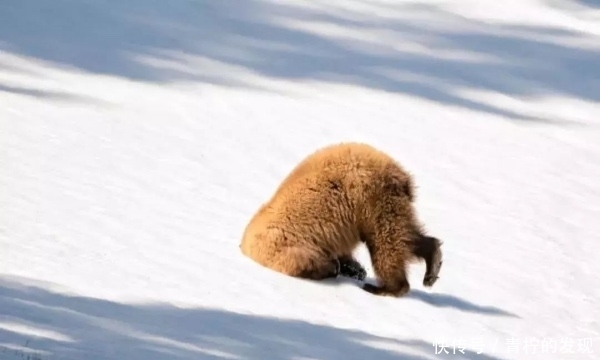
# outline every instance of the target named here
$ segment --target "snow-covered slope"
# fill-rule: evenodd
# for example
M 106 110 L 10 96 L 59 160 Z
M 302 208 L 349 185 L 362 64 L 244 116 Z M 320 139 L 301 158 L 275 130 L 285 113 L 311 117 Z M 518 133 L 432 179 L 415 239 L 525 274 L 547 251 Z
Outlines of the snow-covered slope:
M 309 2 L 294 0 L 170 0 L 54 0 L 7 0 L 0 2 L 0 359 L 20 359 L 34 354 L 42 359 L 130 360 L 187 359 L 437 359 L 596 359 L 600 350 L 600 278 L 599 274 L 600 241 L 600 6 L 597 1 L 515 0 L 498 2 L 474 0 L 428 1 L 352 0 Z M 319 283 L 289 278 L 260 267 L 240 255 L 238 246 L 245 223 L 294 165 L 317 147 L 343 141 L 364 141 L 390 153 L 413 173 L 418 184 L 418 212 L 432 234 L 444 240 L 445 261 L 439 281 L 431 291 L 420 286 L 425 266 L 411 266 L 412 293 L 402 299 L 374 297 L 346 279 Z M 373 281 L 368 255 L 362 247 L 358 254 Z

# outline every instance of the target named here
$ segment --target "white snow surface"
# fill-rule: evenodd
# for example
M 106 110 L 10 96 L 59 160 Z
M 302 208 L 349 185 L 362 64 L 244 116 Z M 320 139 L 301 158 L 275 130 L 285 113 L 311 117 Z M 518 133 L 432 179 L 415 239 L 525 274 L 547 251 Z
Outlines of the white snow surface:
M 297 0 L 5 0 L 0 3 L 0 359 L 156 360 L 161 359 L 357 359 L 597 359 L 600 352 L 600 5 L 599 1 L 487 0 L 412 1 L 372 0 L 301 1 Z M 296 163 L 319 147 L 345 141 L 364 141 L 391 154 L 414 175 L 418 186 L 416 210 L 430 233 L 444 241 L 444 267 L 433 289 L 423 288 L 424 263 L 410 266 L 411 293 L 404 298 L 376 297 L 360 289 L 360 283 L 343 279 L 320 282 L 294 279 L 261 267 L 241 255 L 238 246 L 247 221 Z M 360 247 L 357 255 L 374 281 L 367 251 Z

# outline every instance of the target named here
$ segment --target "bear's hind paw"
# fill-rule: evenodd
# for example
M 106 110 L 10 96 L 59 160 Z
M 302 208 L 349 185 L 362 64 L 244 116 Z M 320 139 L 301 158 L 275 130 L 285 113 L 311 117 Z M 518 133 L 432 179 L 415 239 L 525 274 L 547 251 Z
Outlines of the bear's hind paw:
M 360 263 L 353 259 L 349 260 L 342 258 L 341 257 L 340 262 L 341 266 L 339 275 L 342 276 L 363 281 L 366 277 L 367 272 Z
M 426 287 L 432 287 L 439 278 L 439 276 L 428 275 L 424 277 L 423 284 Z

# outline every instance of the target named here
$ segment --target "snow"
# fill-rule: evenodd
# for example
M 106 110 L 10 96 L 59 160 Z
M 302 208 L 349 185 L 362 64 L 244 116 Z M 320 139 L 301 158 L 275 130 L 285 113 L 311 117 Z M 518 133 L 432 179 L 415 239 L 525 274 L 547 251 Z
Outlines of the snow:
M 0 2 L 0 360 L 36 356 L 44 360 L 282 359 L 596 359 L 600 346 L 599 268 L 600 200 L 600 5 L 597 1 L 515 0 L 500 2 L 467 0 L 429 1 L 353 0 L 306 2 L 295 0 L 171 0 L 57 0 L 50 2 L 11 0 Z M 430 233 L 444 241 L 444 267 L 433 289 L 422 288 L 423 264 L 410 267 L 411 294 L 404 298 L 375 297 L 350 280 L 314 282 L 287 277 L 262 268 L 241 255 L 238 246 L 246 222 L 295 164 L 318 147 L 343 141 L 365 141 L 391 154 L 415 175 L 418 186 L 417 210 Z M 361 247 L 357 255 L 374 281 L 367 252 Z M 451 345 L 440 355 L 440 344 Z

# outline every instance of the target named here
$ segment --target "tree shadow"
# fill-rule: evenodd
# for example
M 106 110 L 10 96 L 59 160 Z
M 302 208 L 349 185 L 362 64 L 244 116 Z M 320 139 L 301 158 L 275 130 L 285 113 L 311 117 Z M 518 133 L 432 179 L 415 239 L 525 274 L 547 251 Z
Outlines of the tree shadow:
M 242 75 L 244 71 L 275 79 L 319 81 L 350 84 L 385 91 L 407 94 L 441 103 L 516 119 L 543 121 L 549 120 L 492 105 L 465 95 L 464 91 L 485 91 L 517 97 L 534 97 L 557 94 L 593 101 L 600 101 L 600 74 L 595 70 L 600 54 L 598 47 L 587 49 L 568 44 L 584 38 L 584 34 L 553 28 L 499 25 L 462 18 L 433 5 L 395 4 L 384 9 L 398 16 L 384 18 L 339 8 L 335 12 L 262 0 L 233 1 L 183 0 L 108 0 L 96 1 L 62 0 L 48 2 L 21 0 L 0 3 L 0 49 L 87 71 L 152 82 L 188 81 L 207 82 L 229 86 L 249 86 Z M 321 28 L 335 29 L 326 33 Z
M 575 0 L 575 1 L 580 3 L 589 7 L 600 7 L 600 0 Z
M 160 359 L 256 359 L 287 360 L 304 358 L 323 359 L 385 359 L 423 360 L 438 358 L 434 344 L 416 339 L 403 340 L 383 338 L 359 331 L 346 330 L 295 320 L 286 320 L 243 314 L 208 308 L 179 308 L 166 304 L 152 304 L 134 305 L 56 293 L 38 287 L 26 286 L 13 281 L 0 280 L 0 337 L 3 349 L 14 348 L 26 343 L 28 349 L 22 350 L 22 354 L 40 353 L 42 359 L 51 357 L 59 360 L 76 359 L 98 360 L 103 359 L 153 360 Z M 499 360 L 487 354 L 477 354 L 468 350 L 463 354 L 451 354 L 452 358 Z M 385 344 L 388 350 L 375 344 Z M 390 346 L 395 347 L 397 351 L 389 350 Z
M 95 103 L 99 105 L 108 105 L 104 102 L 90 97 L 74 94 L 57 91 L 36 89 L 18 86 L 13 86 L 2 84 L 0 84 L 0 93 L 4 92 L 38 98 L 59 101 L 79 102 L 88 103 Z

